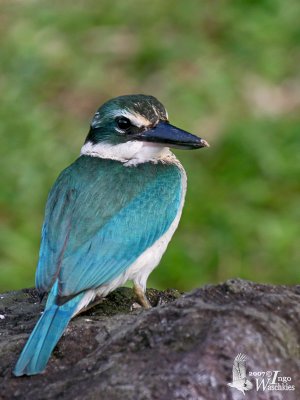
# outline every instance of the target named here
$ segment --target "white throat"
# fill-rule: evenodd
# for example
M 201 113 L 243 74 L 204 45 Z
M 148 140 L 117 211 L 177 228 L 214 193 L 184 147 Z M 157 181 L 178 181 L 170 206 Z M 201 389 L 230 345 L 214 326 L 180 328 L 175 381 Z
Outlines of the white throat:
M 80 154 L 90 156 L 114 160 L 122 162 L 127 166 L 134 165 L 151 161 L 154 162 L 163 161 L 167 162 L 169 158 L 174 158 L 174 156 L 169 149 L 170 148 L 154 143 L 149 143 L 141 141 L 129 141 L 125 143 L 114 145 L 107 143 L 100 143 L 94 144 L 90 142 L 85 143 L 81 150 Z

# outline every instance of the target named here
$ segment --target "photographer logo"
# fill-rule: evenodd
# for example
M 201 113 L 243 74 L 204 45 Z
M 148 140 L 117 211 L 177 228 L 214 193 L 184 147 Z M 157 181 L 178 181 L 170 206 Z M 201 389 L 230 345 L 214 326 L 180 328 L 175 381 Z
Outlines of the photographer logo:
M 245 395 L 245 391 L 246 392 L 250 390 L 263 391 L 295 391 L 295 386 L 292 381 L 291 377 L 282 375 L 280 370 L 256 371 L 250 371 L 247 375 L 246 368 L 247 355 L 240 353 L 234 359 L 232 374 L 232 382 L 228 383 L 228 387 L 229 386 L 240 391 Z

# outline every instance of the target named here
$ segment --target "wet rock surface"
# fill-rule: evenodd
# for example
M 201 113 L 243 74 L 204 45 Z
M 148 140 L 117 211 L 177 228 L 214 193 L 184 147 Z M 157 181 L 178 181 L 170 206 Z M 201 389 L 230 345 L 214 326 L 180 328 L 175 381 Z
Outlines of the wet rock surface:
M 226 399 L 282 399 L 295 400 L 300 398 L 300 286 L 289 287 L 265 285 L 239 280 L 230 280 L 223 284 L 206 286 L 183 295 L 175 290 L 157 291 L 149 288 L 147 295 L 154 307 L 150 310 L 136 309 L 131 289 L 121 288 L 112 293 L 98 305 L 73 319 L 53 353 L 45 372 L 38 376 L 16 378 L 10 373 L 20 352 L 43 309 L 35 290 L 31 289 L 0 294 L 0 399 L 107 399 L 111 400 L 194 399 L 213 400 Z M 291 377 L 290 385 L 295 385 L 296 390 L 274 391 L 256 390 L 255 377 L 248 377 L 255 387 L 244 394 L 226 384 L 231 381 L 233 361 L 238 352 L 247 355 L 247 371 L 280 371 L 279 376 Z

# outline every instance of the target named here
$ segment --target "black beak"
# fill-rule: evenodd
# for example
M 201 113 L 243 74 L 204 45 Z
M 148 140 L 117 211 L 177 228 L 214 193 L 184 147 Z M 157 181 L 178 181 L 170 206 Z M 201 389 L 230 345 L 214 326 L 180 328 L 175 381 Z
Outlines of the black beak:
M 196 149 L 204 147 L 209 147 L 209 144 L 205 140 L 178 128 L 166 122 L 159 122 L 156 126 L 141 133 L 134 138 L 137 140 L 164 144 L 168 147 L 172 147 L 182 149 Z

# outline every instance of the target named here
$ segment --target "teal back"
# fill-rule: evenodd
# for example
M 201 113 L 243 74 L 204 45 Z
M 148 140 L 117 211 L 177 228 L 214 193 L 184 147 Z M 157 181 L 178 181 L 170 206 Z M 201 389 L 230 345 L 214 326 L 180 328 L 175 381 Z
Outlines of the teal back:
M 88 289 L 95 288 L 112 280 L 124 271 L 148 248 L 167 231 L 177 214 L 181 200 L 182 192 L 181 171 L 176 164 L 146 163 L 128 167 L 117 161 L 85 156 L 81 156 L 59 176 L 51 191 L 47 202 L 36 281 L 37 288 L 42 291 L 49 291 L 53 284 L 58 281 L 58 296 L 71 296 Z

